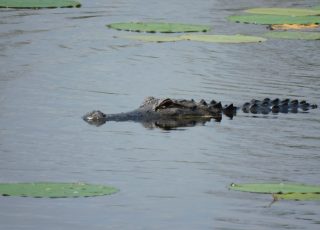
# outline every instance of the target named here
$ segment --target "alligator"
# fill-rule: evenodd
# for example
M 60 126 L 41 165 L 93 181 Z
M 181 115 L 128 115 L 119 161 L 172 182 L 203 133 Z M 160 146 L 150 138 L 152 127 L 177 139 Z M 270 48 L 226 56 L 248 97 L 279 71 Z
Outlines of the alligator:
M 221 121 L 223 114 L 231 119 L 237 114 L 237 111 L 241 109 L 243 113 L 258 114 L 266 114 L 291 113 L 306 112 L 311 109 L 319 107 L 315 104 L 311 104 L 302 99 L 302 101 L 286 99 L 281 100 L 277 98 L 275 99 L 266 98 L 262 100 L 253 99 L 249 102 L 244 103 L 240 108 L 231 104 L 222 106 L 221 102 L 219 102 L 212 100 L 208 103 L 204 100 L 197 102 L 193 100 L 177 99 L 168 98 L 160 99 L 152 97 L 147 97 L 139 108 L 129 112 L 113 114 L 106 114 L 98 110 L 95 110 L 84 115 L 83 119 L 90 124 L 98 126 L 102 125 L 108 121 L 134 121 L 143 123 L 147 127 L 157 127 L 165 129 L 170 129 L 178 127 L 193 126 L 197 124 L 203 124 L 213 119 L 216 121 Z

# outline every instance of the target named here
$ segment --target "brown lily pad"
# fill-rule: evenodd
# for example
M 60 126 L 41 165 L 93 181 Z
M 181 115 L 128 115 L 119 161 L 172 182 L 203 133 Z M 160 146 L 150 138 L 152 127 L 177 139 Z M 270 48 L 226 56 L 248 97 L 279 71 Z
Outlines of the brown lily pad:
M 311 24 L 279 24 L 271 25 L 270 28 L 272 30 L 297 30 L 310 29 L 314 29 L 319 27 L 320 25 L 318 24 L 313 23 Z

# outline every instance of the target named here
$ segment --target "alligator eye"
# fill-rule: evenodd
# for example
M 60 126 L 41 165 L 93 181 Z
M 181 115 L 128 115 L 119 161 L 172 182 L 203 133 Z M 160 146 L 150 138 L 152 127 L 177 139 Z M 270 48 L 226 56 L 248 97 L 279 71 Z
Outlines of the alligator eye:
M 168 98 L 163 100 L 155 107 L 155 111 L 159 110 L 160 109 L 164 109 L 169 107 L 173 105 L 175 105 L 175 103 L 170 99 Z

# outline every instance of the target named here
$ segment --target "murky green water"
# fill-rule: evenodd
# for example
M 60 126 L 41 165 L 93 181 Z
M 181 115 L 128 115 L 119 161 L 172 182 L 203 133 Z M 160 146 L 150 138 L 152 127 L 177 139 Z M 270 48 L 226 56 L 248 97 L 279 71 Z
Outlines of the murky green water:
M 228 22 L 225 18 L 246 8 L 264 6 L 288 6 L 307 7 L 319 4 L 317 0 L 301 1 L 240 0 L 234 1 L 150 1 L 126 0 L 120 1 L 82 0 L 83 7 L 79 9 L 29 10 L 0 10 L 0 182 L 57 181 L 99 183 L 118 187 L 121 191 L 115 195 L 103 197 L 71 199 L 43 199 L 0 197 L 0 229 L 11 229 L 208 229 L 318 229 L 320 221 L 319 202 L 278 202 L 267 208 L 272 199 L 269 195 L 251 194 L 228 191 L 227 186 L 233 182 L 295 182 L 319 184 L 320 164 L 320 109 L 307 113 L 287 114 L 252 117 L 239 113 L 232 121 L 225 118 L 219 123 L 213 121 L 201 126 L 182 128 L 171 131 L 146 128 L 138 122 L 110 122 L 100 127 L 90 126 L 81 119 L 82 115 L 94 109 L 99 109 L 107 113 L 113 113 L 132 110 L 139 106 L 146 96 L 204 99 L 214 99 L 238 105 L 252 98 L 277 97 L 304 99 L 319 104 L 320 100 L 320 41 L 291 41 L 269 40 L 265 43 L 236 45 L 190 42 L 164 43 L 144 43 L 115 37 L 130 33 L 106 29 L 105 24 L 123 21 L 166 21 L 213 25 L 212 33 L 223 34 L 241 33 L 259 35 L 267 31 L 264 26 L 235 24 Z

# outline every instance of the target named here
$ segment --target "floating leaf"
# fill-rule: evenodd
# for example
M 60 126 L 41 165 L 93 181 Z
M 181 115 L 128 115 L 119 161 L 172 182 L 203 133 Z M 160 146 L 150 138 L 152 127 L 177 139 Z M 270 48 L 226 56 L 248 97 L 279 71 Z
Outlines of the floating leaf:
M 270 25 L 279 24 L 319 24 L 320 22 L 320 16 L 301 16 L 297 17 L 278 15 L 268 15 L 252 14 L 248 14 L 246 15 L 237 15 L 231 16 L 230 15 L 229 20 L 235 22 L 247 23 L 260 24 Z
M 251 36 L 239 35 L 203 35 L 189 34 L 185 34 L 187 35 L 177 36 L 152 36 L 148 35 L 134 36 L 125 36 L 125 38 L 134 39 L 142 41 L 151 42 L 172 42 L 185 40 L 192 41 L 204 42 L 225 43 L 247 43 L 258 42 L 262 42 L 266 40 L 265 38 Z
M 320 186 L 313 185 L 295 184 L 275 183 L 258 183 L 254 184 L 231 184 L 229 188 L 232 190 L 247 192 L 262 193 L 269 193 L 273 194 L 273 193 L 277 194 L 292 193 L 320 193 Z
M 141 41 L 150 42 L 173 42 L 183 40 L 181 37 L 182 36 L 166 36 L 148 35 L 134 35 L 130 36 L 124 36 L 124 38 L 132 39 Z
M 288 193 L 286 194 L 275 194 L 273 195 L 275 200 L 283 199 L 288 200 L 320 200 L 320 194 L 318 193 Z
M 320 32 L 302 32 L 284 31 L 274 31 L 266 33 L 265 32 L 265 36 L 270 38 L 287 39 L 306 40 L 320 40 Z
M 279 24 L 277 25 L 272 25 L 271 24 L 270 29 L 275 30 L 293 30 L 310 29 L 314 29 L 319 27 L 319 24 L 309 24 L 305 25 L 301 24 Z
M 5 196 L 21 196 L 41 198 L 56 198 L 79 197 L 87 197 L 96 196 L 109 195 L 117 192 L 119 190 L 113 187 L 98 185 L 94 185 L 82 183 L 49 183 L 0 183 L 0 195 Z
M 151 23 L 143 22 L 131 22 L 127 23 L 115 23 L 107 25 L 110 28 L 121 30 L 139 32 L 148 32 L 153 33 L 158 32 L 165 33 L 186 32 L 206 32 L 211 29 L 210 28 L 209 26 L 203 25 L 182 24 L 174 23 L 155 23 L 149 22 Z
M 277 15 L 296 16 L 303 16 L 320 15 L 320 10 L 314 9 L 316 8 L 311 9 L 301 8 L 253 8 L 245 11 L 245 12 L 250 13 L 257 14 L 261 14 L 268 15 L 266 14 L 273 15 Z
M 252 36 L 242 35 L 203 35 L 190 34 L 181 36 L 184 40 L 189 40 L 194 41 L 205 42 L 224 43 L 249 43 L 262 42 L 267 40 L 264 38 Z
M 79 7 L 82 5 L 78 2 L 73 0 L 0 0 L 0 8 L 48 8 L 68 7 Z

